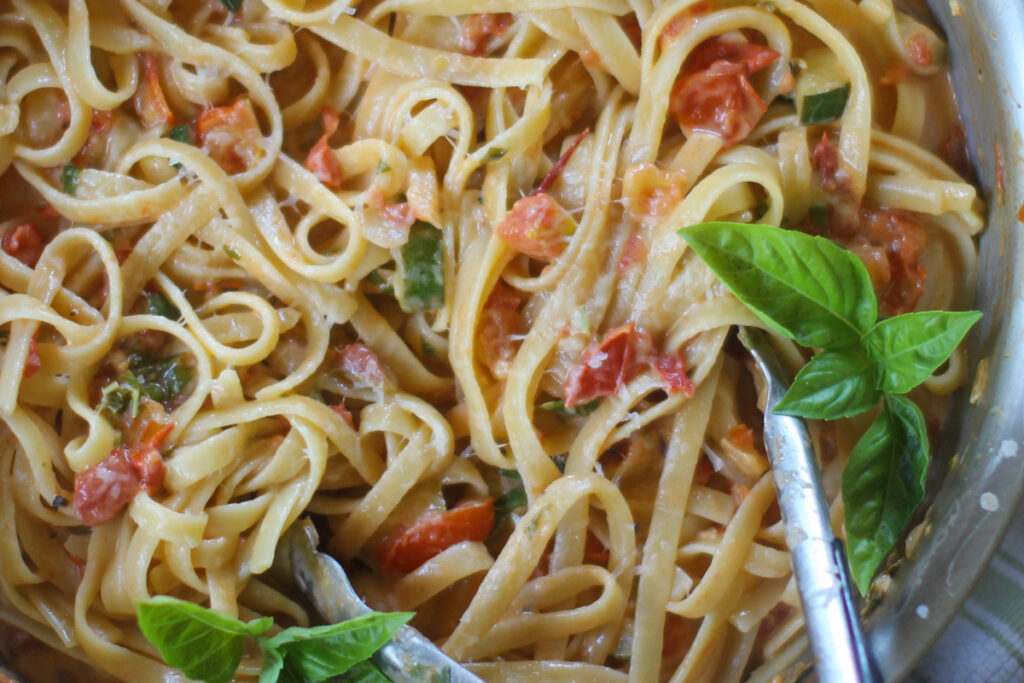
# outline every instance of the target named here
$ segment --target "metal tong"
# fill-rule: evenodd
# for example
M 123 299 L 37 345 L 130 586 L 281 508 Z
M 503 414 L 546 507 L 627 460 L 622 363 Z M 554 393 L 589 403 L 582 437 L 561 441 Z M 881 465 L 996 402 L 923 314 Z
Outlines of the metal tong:
M 318 535 L 310 520 L 301 520 L 294 523 L 279 541 L 275 561 L 275 568 L 279 575 L 288 575 L 328 623 L 338 623 L 371 611 L 369 607 L 358 597 L 341 565 L 331 557 L 317 551 Z M 394 637 L 373 656 L 374 663 L 395 683 L 420 683 L 424 681 L 443 681 L 447 683 L 483 683 L 483 681 L 446 655 L 429 640 L 412 627 L 403 626 Z
M 798 418 L 775 414 L 772 410 L 786 392 L 788 383 L 778 358 L 762 331 L 741 326 L 738 337 L 750 352 L 763 378 L 765 395 L 764 442 L 773 470 L 774 480 L 808 632 L 818 678 L 824 683 L 879 683 L 883 680 L 861 629 L 843 543 L 833 535 L 828 508 L 821 482 L 819 468 L 812 441 L 803 421 Z

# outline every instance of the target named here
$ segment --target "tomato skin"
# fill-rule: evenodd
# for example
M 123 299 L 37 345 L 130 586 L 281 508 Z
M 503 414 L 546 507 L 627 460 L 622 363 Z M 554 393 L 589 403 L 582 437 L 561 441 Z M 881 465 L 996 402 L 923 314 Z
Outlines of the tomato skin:
M 571 370 L 564 383 L 564 403 L 567 408 L 590 401 L 598 397 L 615 395 L 621 390 L 622 386 L 637 374 L 636 360 L 636 335 L 634 325 L 630 323 L 610 330 L 599 344 L 591 344 L 584 352 L 580 360 Z
M 336 155 L 329 145 L 329 139 L 337 130 L 340 124 L 340 117 L 339 112 L 331 108 L 325 108 L 322 113 L 322 121 L 324 133 L 310 150 L 303 165 L 310 171 L 326 186 L 333 189 L 339 188 L 343 180 L 343 175 L 340 163 Z
M 688 397 L 693 397 L 696 388 L 687 373 L 686 365 L 680 351 L 669 354 L 661 354 L 653 361 L 653 366 L 666 388 L 667 393 L 672 394 L 683 394 Z
M 911 61 L 918 67 L 926 67 L 934 64 L 934 57 L 929 46 L 928 37 L 922 32 L 916 32 L 907 39 L 906 44 Z
M 722 138 L 724 148 L 729 148 L 745 138 L 753 129 L 767 108 L 748 78 L 780 57 L 774 50 L 751 43 L 736 43 L 714 38 L 699 45 L 684 63 L 683 74 L 676 82 L 671 93 L 669 108 L 686 136 L 698 131 L 714 134 Z
M 507 377 L 519 343 L 514 337 L 526 331 L 518 309 L 522 301 L 516 290 L 499 280 L 484 305 L 478 330 L 478 338 L 484 363 L 495 378 L 501 379 Z
M 378 560 L 382 571 L 409 573 L 451 546 L 466 541 L 483 542 L 489 537 L 494 525 L 494 507 L 492 498 L 474 498 L 462 502 L 453 509 L 442 512 L 435 511 L 429 512 L 403 527 L 394 535 L 378 548 Z
M 113 519 L 141 490 L 153 494 L 162 486 L 166 472 L 163 459 L 158 449 L 151 445 L 136 449 L 125 446 L 117 448 L 103 461 L 87 468 L 74 477 L 74 512 L 77 519 L 85 525 L 92 527 L 101 525 Z
M 45 247 L 45 241 L 36 223 L 29 222 L 21 224 L 9 229 L 0 240 L 0 247 L 3 251 L 17 259 L 30 268 L 34 268 L 42 254 Z
M 548 193 L 540 192 L 517 200 L 507 215 L 495 229 L 496 234 L 512 248 L 533 258 L 544 261 L 552 261 L 562 254 L 568 241 L 568 236 L 574 232 L 576 226 L 570 215 Z
M 345 346 L 338 352 L 338 365 L 342 371 L 360 385 L 372 388 L 382 387 L 389 381 L 387 369 L 377 355 L 367 346 L 361 343 L 353 343 Z
M 355 424 L 354 419 L 344 402 L 339 402 L 338 404 L 331 406 L 331 409 L 345 420 L 345 421 L 351 428 L 355 429 Z
M 252 104 L 247 98 L 241 97 L 231 105 L 206 109 L 200 115 L 196 123 L 196 132 L 199 144 L 227 173 L 232 174 L 243 172 L 263 156 L 262 137 Z
M 168 105 L 160 83 L 158 66 L 155 58 L 152 53 L 141 53 L 140 59 L 143 72 L 134 99 L 135 107 L 141 121 L 146 128 L 150 128 L 160 125 L 173 125 L 175 121 L 174 115 Z
M 489 45 L 494 38 L 503 36 L 514 23 L 514 16 L 509 13 L 479 13 L 468 16 L 463 26 L 460 47 L 463 53 L 475 56 L 483 56 L 489 52 Z

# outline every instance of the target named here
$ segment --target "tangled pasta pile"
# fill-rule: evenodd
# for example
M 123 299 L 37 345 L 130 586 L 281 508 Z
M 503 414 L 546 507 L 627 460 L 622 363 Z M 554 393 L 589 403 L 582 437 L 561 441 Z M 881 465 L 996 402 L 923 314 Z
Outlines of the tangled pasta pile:
M 728 342 L 731 326 L 763 324 L 724 289 L 675 232 L 709 219 L 768 223 L 828 236 L 862 257 L 887 314 L 970 304 L 981 218 L 974 188 L 962 179 L 963 145 L 937 35 L 884 0 L 700 0 L 384 0 L 380 2 L 276 0 L 3 0 L 0 13 L 0 287 L 0 418 L 0 618 L 122 680 L 178 680 L 135 626 L 136 603 L 154 594 L 172 594 L 245 619 L 270 614 L 283 623 L 308 624 L 306 609 L 266 576 L 280 535 L 299 515 L 314 515 L 361 593 L 378 609 L 417 611 L 413 624 L 486 680 L 764 680 L 799 648 L 802 623 L 747 364 Z M 842 517 L 837 474 L 867 422 L 851 419 L 813 426 L 837 523 Z M 957 355 L 913 397 L 935 424 L 966 371 Z M 791 369 L 807 360 L 793 343 L 776 339 Z M 244 658 L 238 680 L 258 674 L 260 653 Z

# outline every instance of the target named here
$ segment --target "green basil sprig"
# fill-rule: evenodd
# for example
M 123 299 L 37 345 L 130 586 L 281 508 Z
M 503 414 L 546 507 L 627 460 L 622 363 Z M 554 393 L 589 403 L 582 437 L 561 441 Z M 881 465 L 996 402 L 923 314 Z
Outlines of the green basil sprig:
M 901 396 L 926 380 L 952 354 L 982 313 L 935 311 L 904 314 L 878 322 L 878 304 L 867 270 L 854 254 L 823 238 L 770 226 L 719 222 L 690 226 L 678 232 L 725 285 L 771 329 L 807 347 L 822 349 L 798 374 L 774 412 L 812 419 L 834 420 L 867 412 L 882 403 L 882 411 L 851 453 L 843 474 L 842 489 L 846 512 L 846 535 L 853 578 L 864 593 L 882 560 L 891 552 L 918 504 L 922 501 L 930 447 L 924 418 L 916 404 Z
M 343 674 L 355 668 L 362 680 L 386 680 L 367 660 L 394 636 L 413 615 L 409 613 L 369 613 L 342 623 L 309 628 L 291 627 L 269 638 L 263 634 L 274 624 L 269 617 L 244 622 L 192 603 L 167 596 L 159 596 L 138 603 L 137 620 L 141 631 L 157 648 L 166 663 L 179 669 L 189 678 L 210 683 L 227 683 L 232 679 L 240 663 L 246 638 L 254 638 L 264 654 L 264 665 L 259 678 L 260 683 L 273 683 L 277 681 L 323 680 Z

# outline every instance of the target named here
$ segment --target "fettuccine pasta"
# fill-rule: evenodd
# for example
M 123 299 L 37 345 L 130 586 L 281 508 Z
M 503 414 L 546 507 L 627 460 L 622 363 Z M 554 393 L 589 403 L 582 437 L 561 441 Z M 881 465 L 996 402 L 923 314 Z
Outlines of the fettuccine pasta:
M 729 335 L 735 325 L 764 325 L 729 293 L 675 231 L 711 220 L 772 224 L 827 236 L 856 253 L 868 268 L 884 313 L 965 308 L 972 302 L 982 207 L 970 182 L 940 38 L 887 0 L 568 0 L 240 0 L 4 0 L 0 14 L 0 331 L 0 619 L 122 681 L 182 680 L 137 630 L 134 606 L 154 594 L 175 595 L 245 619 L 270 614 L 281 624 L 308 625 L 316 616 L 268 575 L 280 535 L 301 516 L 314 516 L 330 551 L 374 609 L 416 611 L 415 626 L 485 680 L 698 681 L 766 680 L 801 647 L 802 618 L 760 430 L 757 395 L 748 363 Z M 871 416 L 813 425 L 837 531 L 843 526 L 838 474 Z M 960 352 L 911 396 L 934 424 L 967 372 Z M 806 350 L 774 337 L 791 371 L 807 362 Z M 262 655 L 247 651 L 236 679 L 255 680 Z

